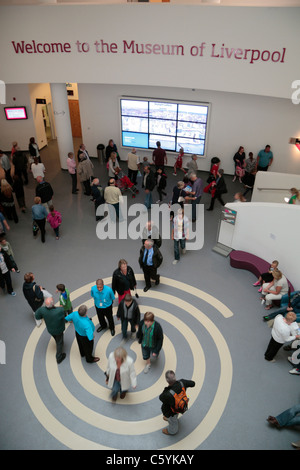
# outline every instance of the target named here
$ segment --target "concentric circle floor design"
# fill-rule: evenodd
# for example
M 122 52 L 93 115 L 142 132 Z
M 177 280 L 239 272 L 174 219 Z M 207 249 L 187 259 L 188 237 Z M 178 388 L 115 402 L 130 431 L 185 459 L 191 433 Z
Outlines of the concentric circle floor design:
M 55 342 L 47 332 L 44 324 L 39 328 L 35 328 L 29 338 L 23 355 L 22 366 L 22 381 L 26 398 L 36 418 L 51 435 L 68 448 L 79 450 L 153 449 L 178 450 L 193 450 L 198 448 L 214 429 L 223 413 L 230 393 L 232 377 L 232 360 L 226 341 L 214 322 L 196 306 L 208 304 L 226 319 L 234 314 L 220 301 L 198 289 L 172 279 L 161 277 L 159 289 L 154 288 L 145 293 L 141 291 L 139 302 L 142 317 L 146 311 L 152 311 L 157 321 L 161 323 L 164 333 L 164 344 L 159 357 L 154 361 L 148 374 L 143 373 L 144 363 L 138 341 L 129 339 L 124 345 L 129 355 L 134 358 L 138 384 L 136 390 L 130 390 L 125 399 L 112 403 L 109 390 L 106 385 L 104 373 L 109 353 L 119 346 L 122 338 L 120 323 L 116 322 L 116 334 L 112 337 L 109 330 L 95 334 L 95 355 L 100 357 L 100 363 L 88 364 L 80 356 L 72 324 L 67 324 L 64 339 L 67 358 L 58 366 L 55 357 Z M 188 389 L 189 409 L 180 419 L 179 433 L 175 436 L 165 436 L 161 431 L 166 424 L 163 420 L 158 397 L 166 385 L 165 372 L 168 368 L 175 370 L 178 378 L 193 379 L 197 386 Z M 95 282 L 91 282 L 70 293 L 74 310 L 83 304 L 87 305 L 89 316 L 97 326 L 98 321 L 90 291 Z M 206 366 L 208 353 L 202 343 L 207 344 L 213 345 L 215 357 L 219 360 L 219 367 L 211 371 Z M 203 389 L 216 370 L 219 376 L 212 381 L 216 385 L 209 399 L 202 400 Z M 177 295 L 162 292 L 164 285 L 172 289 Z M 109 285 L 112 278 L 106 278 L 103 283 Z M 143 275 L 136 275 L 138 282 L 143 280 Z

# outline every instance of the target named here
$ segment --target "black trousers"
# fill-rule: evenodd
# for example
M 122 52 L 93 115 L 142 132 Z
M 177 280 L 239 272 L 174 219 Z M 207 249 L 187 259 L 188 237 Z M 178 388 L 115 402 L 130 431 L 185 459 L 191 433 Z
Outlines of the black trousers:
M 159 280 L 159 276 L 157 273 L 157 268 L 155 268 L 152 266 L 143 266 L 144 277 L 145 279 L 146 287 L 151 287 L 151 279 L 155 280 L 157 283 Z
M 223 207 L 225 204 L 221 196 L 221 193 L 218 193 L 216 190 L 214 197 L 211 198 L 211 201 L 209 209 L 212 210 L 214 207 L 215 200 L 218 199 L 218 200 Z
M 279 350 L 283 345 L 282 343 L 279 343 L 274 340 L 273 337 L 272 337 L 268 345 L 267 349 L 265 353 L 265 359 L 269 361 L 271 361 L 276 355 Z
M 138 170 L 132 170 L 128 168 L 128 177 L 135 186 L 137 183 L 137 178 Z
M 93 362 L 94 358 L 93 354 L 94 340 L 89 340 L 86 336 L 82 336 L 75 332 L 78 345 L 81 357 L 85 357 L 87 362 L 89 363 Z
M 105 328 L 107 328 L 107 320 L 108 322 L 109 328 L 112 332 L 115 329 L 113 317 L 112 304 L 111 306 L 104 308 L 100 308 L 95 306 L 100 325 L 100 327 Z
M 56 343 L 56 359 L 58 363 L 62 358 L 63 352 L 64 338 L 64 334 L 63 332 L 57 335 L 52 335 Z
M 77 185 L 77 174 L 75 173 L 73 174 L 69 174 L 71 175 L 72 183 L 72 193 L 76 193 Z
M 34 220 L 38 226 L 41 231 L 41 240 L 44 244 L 45 240 L 45 227 L 46 219 L 44 218 L 45 219 L 41 219 L 37 220 L 37 219 Z
M 257 171 L 268 171 L 268 166 L 264 167 L 258 166 L 257 169 Z
M 13 291 L 11 276 L 9 270 L 8 272 L 4 273 L 5 274 L 1 273 L 0 278 L 0 286 L 3 290 L 5 288 L 5 284 L 7 288 L 7 291 L 10 295 Z

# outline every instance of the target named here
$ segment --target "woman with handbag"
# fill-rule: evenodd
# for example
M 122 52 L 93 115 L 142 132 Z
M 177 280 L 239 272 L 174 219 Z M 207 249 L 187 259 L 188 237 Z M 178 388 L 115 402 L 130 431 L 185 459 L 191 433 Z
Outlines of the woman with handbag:
M 223 194 L 227 193 L 227 189 L 223 174 L 224 174 L 224 170 L 220 169 L 217 174 L 217 180 L 212 182 L 204 188 L 204 192 L 207 192 L 211 194 L 211 202 L 209 208 L 206 210 L 211 211 L 212 211 L 214 207 L 215 200 L 218 199 L 218 200 L 223 207 L 225 204 L 222 198 Z
M 36 320 L 35 317 L 35 313 L 39 307 L 43 306 L 44 300 L 43 287 L 36 284 L 34 274 L 31 272 L 29 272 L 24 275 L 23 292 L 25 298 L 33 311 L 33 315 L 36 322 L 37 327 L 41 326 L 42 320 Z
M 240 146 L 238 152 L 236 152 L 233 158 L 235 166 L 235 174 L 233 179 L 233 183 L 235 181 L 237 176 L 239 177 L 239 181 L 241 182 L 241 177 L 244 176 L 244 171 L 242 175 L 238 173 L 240 173 L 240 169 L 243 169 L 245 165 L 245 154 L 244 147 Z M 237 167 L 239 167 L 238 171 L 237 168 Z

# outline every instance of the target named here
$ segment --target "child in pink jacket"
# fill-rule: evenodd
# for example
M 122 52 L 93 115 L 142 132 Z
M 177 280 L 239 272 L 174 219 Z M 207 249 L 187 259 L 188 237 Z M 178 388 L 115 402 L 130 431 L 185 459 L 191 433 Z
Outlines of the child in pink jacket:
M 47 222 L 49 222 L 55 233 L 56 239 L 57 241 L 59 238 L 59 226 L 61 225 L 62 221 L 61 214 L 57 211 L 55 210 L 53 205 L 52 204 L 49 208 L 50 211 L 47 217 Z

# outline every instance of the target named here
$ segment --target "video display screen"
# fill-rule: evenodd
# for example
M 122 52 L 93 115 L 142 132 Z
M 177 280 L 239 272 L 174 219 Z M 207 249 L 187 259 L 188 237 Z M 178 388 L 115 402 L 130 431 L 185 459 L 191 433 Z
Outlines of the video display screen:
M 155 149 L 157 140 L 161 142 L 161 147 L 168 151 L 178 152 L 181 146 L 184 148 L 184 152 L 188 154 L 195 154 L 203 156 L 205 153 L 209 110 L 209 104 L 193 104 L 164 101 L 143 100 L 127 98 L 120 98 L 121 116 L 122 147 L 133 147 L 145 149 Z
M 22 106 L 23 107 L 6 107 L 4 108 L 5 114 L 7 120 L 23 120 L 28 118 L 27 116 L 26 107 Z

